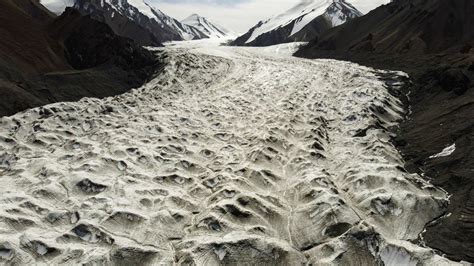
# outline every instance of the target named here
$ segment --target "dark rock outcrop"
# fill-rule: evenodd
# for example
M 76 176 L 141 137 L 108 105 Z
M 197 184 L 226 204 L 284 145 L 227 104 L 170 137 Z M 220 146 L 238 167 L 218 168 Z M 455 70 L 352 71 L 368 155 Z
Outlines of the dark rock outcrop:
M 10 115 L 25 109 L 60 101 L 73 101 L 85 97 L 105 97 L 123 93 L 132 88 L 142 85 L 155 71 L 157 66 L 156 56 L 139 46 L 130 40 L 116 35 L 107 25 L 83 16 L 77 12 L 69 10 L 57 18 L 43 7 L 37 0 L 6 0 L 0 2 L 0 18 L 2 22 L 0 29 L 0 96 L 9 100 L 0 102 L 0 116 Z
M 0 64 L 2 71 L 0 71 L 0 77 L 4 78 L 9 76 L 13 77 L 17 77 L 23 73 L 37 73 L 58 70 L 67 70 L 72 68 L 64 60 L 61 54 L 61 47 L 56 43 L 52 39 L 48 34 L 45 26 L 54 19 L 52 14 L 40 5 L 38 1 L 32 0 L 5 0 L 0 2 L 0 17 L 1 21 L 0 32 Z M 21 71 L 14 71 L 21 68 Z
M 432 183 L 445 189 L 451 195 L 448 215 L 427 226 L 427 231 L 422 235 L 427 245 L 446 254 L 449 259 L 474 262 L 474 159 L 474 73 L 471 68 L 474 63 L 474 53 L 472 47 L 474 43 L 474 2 L 469 0 L 453 0 L 449 1 L 437 0 L 398 0 L 380 7 L 366 15 L 329 30 L 296 53 L 297 56 L 312 58 L 330 58 L 352 61 L 377 68 L 400 70 L 407 72 L 411 76 L 412 84 L 401 93 L 409 97 L 402 97 L 410 107 L 411 112 L 399 128 L 398 136 L 393 142 L 401 151 L 407 163 L 406 167 L 408 171 L 424 173 Z M 453 143 L 457 146 L 453 154 L 443 157 L 432 157 Z
M 151 52 L 144 49 L 130 39 L 121 37 L 115 34 L 108 25 L 92 19 L 88 16 L 83 16 L 76 10 L 72 8 L 67 8 L 65 12 L 52 23 L 49 27 L 52 32 L 63 41 L 63 45 L 65 49 L 65 55 L 70 65 L 75 69 L 81 70 L 91 68 L 105 64 L 113 65 L 127 71 L 143 70 L 150 66 L 152 66 L 155 60 Z
M 416 54 L 435 53 L 452 49 L 459 51 L 463 48 L 472 46 L 474 37 L 474 17 L 472 13 L 474 2 L 467 0 L 444 1 L 434 0 L 398 0 L 373 10 L 368 15 L 356 18 L 351 22 L 330 30 L 307 47 L 306 53 L 310 53 L 310 49 L 325 50 L 361 51 L 357 48 L 368 42 L 374 51 L 382 53 L 406 53 Z

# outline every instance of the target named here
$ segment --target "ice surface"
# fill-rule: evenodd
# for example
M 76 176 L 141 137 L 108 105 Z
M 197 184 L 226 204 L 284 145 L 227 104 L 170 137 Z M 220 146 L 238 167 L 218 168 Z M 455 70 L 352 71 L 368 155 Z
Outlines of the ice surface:
M 413 244 L 427 223 L 440 216 L 446 209 L 446 194 L 416 175 L 403 172 L 403 158 L 391 143 L 386 129 L 396 125 L 403 115 L 402 103 L 388 92 L 387 76 L 400 81 L 400 73 L 375 70 L 350 63 L 331 60 L 307 60 L 290 57 L 284 45 L 267 48 L 220 47 L 216 41 L 174 43 L 165 48 L 168 60 L 164 72 L 142 87 L 122 95 L 103 99 L 85 98 L 78 102 L 58 103 L 29 110 L 0 120 L 0 145 L 2 152 L 0 207 L 0 238 L 5 244 L 0 245 L 0 263 L 14 264 L 171 265 L 177 264 L 218 265 L 274 265 L 341 264 L 368 265 L 383 261 L 397 263 L 416 261 L 430 266 L 449 262 L 429 249 Z
M 265 53 L 269 53 L 275 55 L 291 56 L 293 54 L 301 47 L 307 44 L 307 42 L 293 42 L 291 43 L 287 43 L 276 45 L 266 47 L 262 49 Z

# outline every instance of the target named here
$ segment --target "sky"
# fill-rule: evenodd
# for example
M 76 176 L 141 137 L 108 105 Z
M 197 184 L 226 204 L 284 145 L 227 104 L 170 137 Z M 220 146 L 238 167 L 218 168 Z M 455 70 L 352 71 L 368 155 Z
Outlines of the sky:
M 285 11 L 300 2 L 300 0 L 145 0 L 165 13 L 179 20 L 183 19 L 194 13 L 196 13 L 207 18 L 236 33 L 244 33 L 260 21 Z M 375 8 L 383 4 L 390 2 L 390 0 L 345 0 L 352 4 L 364 14 Z

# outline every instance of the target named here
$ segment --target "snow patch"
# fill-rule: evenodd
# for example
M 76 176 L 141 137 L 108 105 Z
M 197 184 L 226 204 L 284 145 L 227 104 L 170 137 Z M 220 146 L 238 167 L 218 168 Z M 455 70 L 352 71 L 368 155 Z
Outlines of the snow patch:
M 54 13 L 58 15 L 64 12 L 66 8 L 66 7 L 73 6 L 75 1 L 73 0 L 40 0 L 40 3 L 44 6 L 49 10 Z
M 449 146 L 444 149 L 439 153 L 431 156 L 429 157 L 430 159 L 442 157 L 446 157 L 451 155 L 456 149 L 456 145 L 455 143 L 450 146 Z
M 152 7 L 144 1 L 142 0 L 127 0 L 129 4 L 133 6 L 138 9 L 141 13 L 151 18 L 155 18 L 156 17 L 154 13 L 152 11 Z M 110 3 L 112 1 L 110 0 L 106 0 Z
M 217 24 L 204 17 L 202 17 L 197 14 L 192 14 L 187 18 L 181 21 L 183 24 L 191 26 L 199 30 L 205 34 L 210 38 L 223 38 L 236 36 L 232 32 Z

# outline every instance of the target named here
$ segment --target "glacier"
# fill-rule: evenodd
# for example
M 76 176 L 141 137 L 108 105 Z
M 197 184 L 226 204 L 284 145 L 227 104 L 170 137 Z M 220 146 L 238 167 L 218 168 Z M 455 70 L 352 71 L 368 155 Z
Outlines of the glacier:
M 0 202 L 0 259 L 6 263 L 43 265 L 88 263 L 92 264 L 165 265 L 186 264 L 206 265 L 237 264 L 291 265 L 324 264 L 342 265 L 399 264 L 456 265 L 417 240 L 427 224 L 444 213 L 448 195 L 418 175 L 405 172 L 402 156 L 390 142 L 391 128 L 396 127 L 405 113 L 402 103 L 388 91 L 399 88 L 404 73 L 371 69 L 353 63 L 331 60 L 308 60 L 291 57 L 292 45 L 261 48 L 223 47 L 202 41 L 177 43 L 154 51 L 168 63 L 163 71 L 145 85 L 122 95 L 103 99 L 85 98 L 77 102 L 63 102 L 32 109 L 0 119 L 0 171 L 2 183 Z

